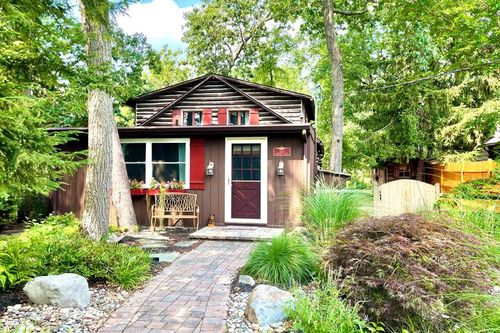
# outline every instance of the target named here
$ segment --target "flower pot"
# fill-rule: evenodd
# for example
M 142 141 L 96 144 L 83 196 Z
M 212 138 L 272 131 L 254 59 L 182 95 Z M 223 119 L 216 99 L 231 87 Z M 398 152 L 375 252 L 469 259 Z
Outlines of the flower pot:
M 185 193 L 188 192 L 184 189 L 168 189 L 167 192 L 181 193 Z
M 146 190 L 144 189 L 131 189 L 130 191 L 131 195 L 144 195 L 146 194 Z

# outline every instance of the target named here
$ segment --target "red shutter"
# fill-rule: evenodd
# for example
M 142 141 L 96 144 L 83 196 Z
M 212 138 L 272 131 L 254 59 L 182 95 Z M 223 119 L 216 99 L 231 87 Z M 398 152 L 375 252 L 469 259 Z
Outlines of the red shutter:
M 250 109 L 249 112 L 249 121 L 250 125 L 258 125 L 259 123 L 259 110 L 257 109 Z
M 190 189 L 197 190 L 203 190 L 204 188 L 205 169 L 204 146 L 204 139 L 200 138 L 192 138 L 190 141 Z
M 203 111 L 202 118 L 202 122 L 204 126 L 207 125 L 211 125 L 212 123 L 212 110 L 210 109 L 204 109 Z
M 223 108 L 225 109 L 219 109 L 218 112 L 218 125 L 227 125 L 227 109 Z
M 181 110 L 173 110 L 172 112 L 173 116 L 172 121 L 172 126 L 182 126 L 182 114 Z

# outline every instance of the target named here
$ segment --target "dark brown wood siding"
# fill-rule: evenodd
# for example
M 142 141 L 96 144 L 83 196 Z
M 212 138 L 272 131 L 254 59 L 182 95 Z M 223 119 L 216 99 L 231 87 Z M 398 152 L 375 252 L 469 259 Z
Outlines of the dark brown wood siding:
M 268 136 L 268 225 L 277 227 L 297 225 L 300 219 L 302 190 L 312 182 L 311 175 L 315 163 L 311 158 L 315 158 L 310 149 L 314 146 L 313 137 L 308 136 L 307 142 L 299 135 L 289 135 L 277 134 Z M 190 193 L 198 194 L 197 202 L 200 207 L 200 227 L 206 226 L 210 214 L 215 214 L 217 225 L 224 225 L 225 165 L 225 137 L 210 137 L 205 139 L 205 163 L 214 162 L 215 166 L 213 176 L 205 176 L 205 190 L 189 190 Z M 63 185 L 62 189 L 55 191 L 51 196 L 52 210 L 61 213 L 72 211 L 81 216 L 83 205 L 83 193 L 85 182 L 85 168 L 82 168 L 72 176 L 68 176 L 63 179 L 67 184 Z M 133 196 L 133 202 L 139 224 L 147 226 L 149 224 L 144 196 Z M 273 157 L 273 147 L 291 147 L 292 152 L 290 157 Z M 276 169 L 281 159 L 285 165 L 285 176 L 277 176 Z

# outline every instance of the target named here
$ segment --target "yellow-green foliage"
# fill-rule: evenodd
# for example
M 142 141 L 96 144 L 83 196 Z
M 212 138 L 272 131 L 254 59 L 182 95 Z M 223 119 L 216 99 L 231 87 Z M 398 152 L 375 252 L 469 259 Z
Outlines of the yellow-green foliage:
M 80 233 L 78 220 L 72 215 L 67 214 L 60 216 L 52 216 L 40 224 L 34 225 L 19 235 L 0 237 L 0 289 L 13 288 L 23 284 L 36 276 L 52 274 L 71 273 L 77 273 L 93 281 L 99 281 L 108 282 L 124 288 L 132 288 L 138 286 L 149 277 L 150 269 L 150 257 L 140 249 L 118 244 L 110 244 L 104 241 L 96 242 L 85 237 Z

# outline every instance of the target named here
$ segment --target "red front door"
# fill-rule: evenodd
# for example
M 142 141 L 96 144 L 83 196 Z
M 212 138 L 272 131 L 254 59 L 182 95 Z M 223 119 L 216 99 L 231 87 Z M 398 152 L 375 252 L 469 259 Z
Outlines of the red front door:
M 253 143 L 251 144 L 232 144 L 231 153 L 231 172 L 232 176 L 231 181 L 231 218 L 254 219 L 261 219 L 261 150 L 262 148 L 260 143 Z

